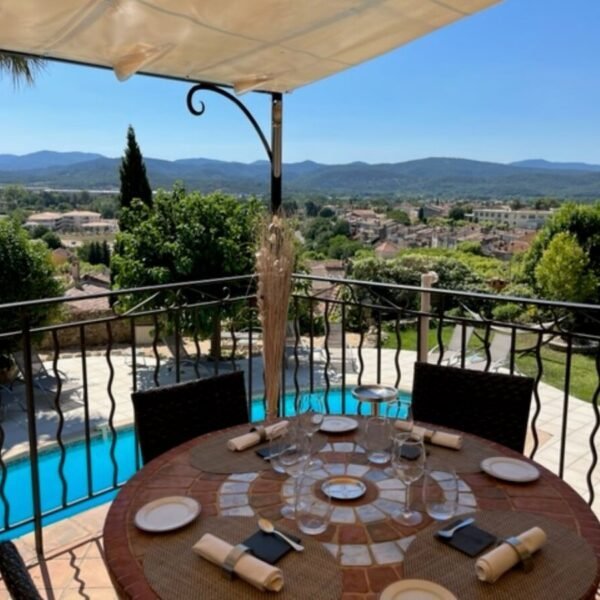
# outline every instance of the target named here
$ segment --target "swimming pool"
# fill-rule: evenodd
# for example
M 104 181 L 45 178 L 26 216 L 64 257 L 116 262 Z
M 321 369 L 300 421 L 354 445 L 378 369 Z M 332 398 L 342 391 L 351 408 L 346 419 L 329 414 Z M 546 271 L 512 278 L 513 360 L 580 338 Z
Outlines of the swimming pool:
M 18 537 L 33 530 L 33 522 L 19 525 L 33 516 L 33 504 L 31 494 L 31 469 L 28 457 L 7 463 L 5 487 L 6 505 L 0 500 L 0 540 Z M 43 512 L 54 511 L 62 506 L 63 485 L 59 475 L 61 453 L 59 448 L 52 447 L 39 453 L 40 493 Z M 67 483 L 67 504 L 88 497 L 88 474 L 85 441 L 70 442 L 65 446 L 64 472 Z M 103 435 L 96 435 L 91 442 L 91 488 L 94 495 L 113 487 L 114 470 L 110 451 L 112 440 L 110 431 Z M 117 467 L 117 484 L 123 484 L 136 472 L 135 454 L 137 450 L 133 428 L 127 427 L 116 431 L 115 459 Z M 43 525 L 47 525 L 97 506 L 113 499 L 118 490 L 110 490 L 102 495 L 83 501 L 74 506 L 69 506 L 43 518 Z M 326 393 L 330 413 L 342 413 L 342 392 L 337 388 Z M 253 399 L 250 410 L 251 421 L 264 419 L 264 408 L 262 399 Z M 348 389 L 345 395 L 345 414 L 358 414 L 358 404 Z M 295 393 L 285 395 L 285 415 L 294 414 Z M 400 398 L 407 399 L 411 396 L 402 393 Z M 365 413 L 369 406 L 363 406 L 361 413 Z M 10 530 L 5 532 L 7 523 Z M 314 394 L 324 394 L 321 390 Z

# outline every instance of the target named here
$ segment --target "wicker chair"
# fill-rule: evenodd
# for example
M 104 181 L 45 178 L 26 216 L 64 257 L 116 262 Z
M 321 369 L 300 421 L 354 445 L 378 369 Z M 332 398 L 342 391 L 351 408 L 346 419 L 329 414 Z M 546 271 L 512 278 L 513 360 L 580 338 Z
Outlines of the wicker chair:
M 144 463 L 180 444 L 200 435 L 223 428 L 249 422 L 243 371 L 237 371 L 232 373 L 132 393 L 132 398 L 139 443 Z
M 4 583 L 11 597 L 15 600 L 42 600 L 41 596 L 37 590 L 26 567 L 24 562 L 17 549 L 11 541 L 0 542 L 0 570 Z
M 413 413 L 415 419 L 460 430 L 480 436 L 501 444 L 522 453 L 524 449 L 529 413 L 534 383 L 532 378 L 497 373 L 481 372 L 416 362 L 415 367 L 412 399 Z

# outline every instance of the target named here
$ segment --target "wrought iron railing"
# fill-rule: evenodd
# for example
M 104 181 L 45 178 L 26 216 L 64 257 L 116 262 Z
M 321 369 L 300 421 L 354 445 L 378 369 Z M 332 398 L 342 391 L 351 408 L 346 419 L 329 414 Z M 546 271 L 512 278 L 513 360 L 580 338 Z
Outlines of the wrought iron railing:
M 262 343 L 253 275 L 141 288 L 0 306 L 0 322 L 13 324 L 0 334 L 0 351 L 17 363 L 0 371 L 4 378 L 0 388 L 3 420 L 0 424 L 0 535 L 13 536 L 33 527 L 38 551 L 42 552 L 42 531 L 44 523 L 112 495 L 140 465 L 132 425 L 131 391 L 239 369 L 245 370 L 249 406 L 255 419 L 264 413 L 261 347 Z M 359 383 L 384 383 L 410 391 L 414 360 L 530 375 L 536 381 L 527 452 L 575 486 L 592 505 L 597 471 L 596 435 L 600 424 L 598 405 L 600 362 L 600 307 L 360 281 L 295 276 L 282 377 L 280 414 L 290 414 L 300 393 L 323 392 L 329 410 L 341 413 L 356 410 L 348 390 Z M 106 300 L 106 310 L 93 316 L 79 311 L 82 300 Z M 40 318 L 54 311 L 52 322 L 40 325 Z M 19 507 L 15 504 L 15 487 L 18 491 Z

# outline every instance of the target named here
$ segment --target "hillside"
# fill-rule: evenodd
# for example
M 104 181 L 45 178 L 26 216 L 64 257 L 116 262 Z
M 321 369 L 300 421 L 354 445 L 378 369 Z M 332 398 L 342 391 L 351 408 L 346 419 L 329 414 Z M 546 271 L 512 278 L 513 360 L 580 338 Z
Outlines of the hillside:
M 600 166 L 577 163 L 554 163 L 538 160 L 504 164 L 453 158 L 428 158 L 397 163 L 371 164 L 360 162 L 336 165 L 327 165 L 308 161 L 285 164 L 283 171 L 284 190 L 289 193 L 297 192 L 351 195 L 384 194 L 490 198 L 551 196 L 584 199 L 600 198 Z M 43 151 L 23 156 L 0 154 L 0 184 L 18 184 L 54 189 L 118 189 L 120 159 L 76 152 L 62 153 Z M 269 176 L 268 162 L 264 161 L 249 163 L 230 162 L 200 158 L 192 158 L 173 161 L 147 158 L 145 163 L 152 188 L 171 188 L 175 181 L 182 181 L 187 189 L 197 189 L 205 192 L 220 189 L 233 193 L 259 194 L 268 192 Z

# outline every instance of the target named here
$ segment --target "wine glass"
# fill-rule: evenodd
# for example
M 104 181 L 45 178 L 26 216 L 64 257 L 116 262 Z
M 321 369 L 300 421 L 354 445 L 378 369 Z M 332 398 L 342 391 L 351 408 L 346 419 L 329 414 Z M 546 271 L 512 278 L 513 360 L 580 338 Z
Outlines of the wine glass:
M 312 440 L 313 436 L 320 428 L 323 422 L 326 413 L 324 400 L 322 394 L 304 394 L 299 397 L 296 408 L 299 428 L 308 436 L 308 441 L 312 457 Z
M 303 432 L 294 428 L 288 428 L 287 433 L 281 438 L 281 446 L 279 452 L 276 457 L 277 465 L 294 480 L 294 502 L 297 495 L 298 485 L 298 481 L 306 468 L 310 457 L 310 452 L 308 438 Z M 286 503 L 281 510 L 282 516 L 292 519 L 294 518 L 294 506 Z
M 458 483 L 456 472 L 450 467 L 438 461 L 428 461 L 427 467 L 425 471 L 423 483 L 423 501 L 427 514 L 433 519 L 442 521 L 452 518 L 456 512 L 458 503 Z
M 405 485 L 404 509 L 393 518 L 403 525 L 418 525 L 422 520 L 422 516 L 419 512 L 410 510 L 410 487 L 412 483 L 420 478 L 424 474 L 425 460 L 425 451 L 422 438 L 412 433 L 397 434 L 392 441 L 392 466 L 397 476 Z

